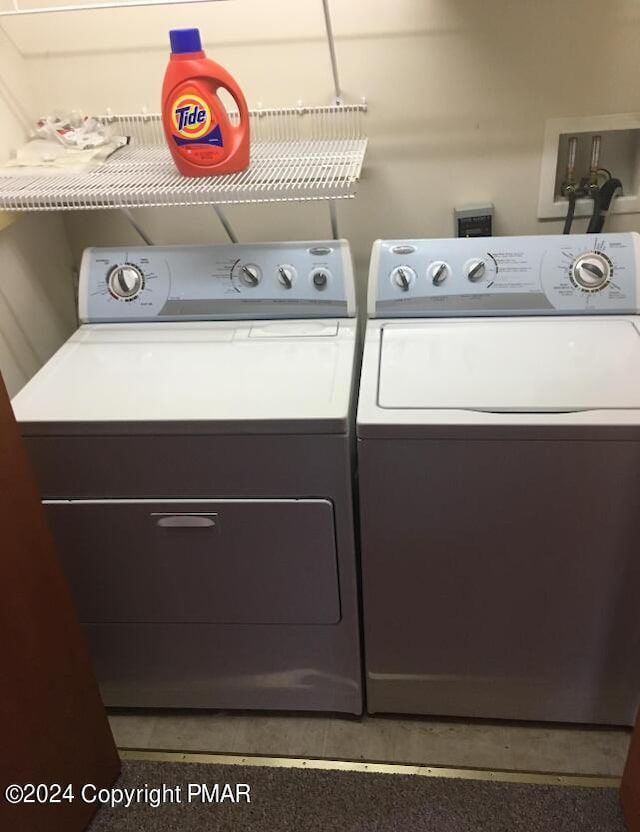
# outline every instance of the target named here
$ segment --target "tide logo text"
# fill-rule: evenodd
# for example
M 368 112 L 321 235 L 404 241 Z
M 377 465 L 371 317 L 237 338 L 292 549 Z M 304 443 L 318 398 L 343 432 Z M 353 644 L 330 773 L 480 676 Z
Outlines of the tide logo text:
M 197 126 L 204 124 L 207 119 L 207 114 L 206 110 L 196 105 L 187 105 L 176 108 L 176 112 L 177 128 L 181 133 L 185 128 Z

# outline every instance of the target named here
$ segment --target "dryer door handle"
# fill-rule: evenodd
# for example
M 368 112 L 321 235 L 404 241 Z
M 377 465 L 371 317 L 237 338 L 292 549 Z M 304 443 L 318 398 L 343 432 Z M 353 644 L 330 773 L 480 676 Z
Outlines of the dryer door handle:
M 202 514 L 162 514 L 154 513 L 150 516 L 156 518 L 156 526 L 163 528 L 216 528 L 217 514 L 204 515 Z

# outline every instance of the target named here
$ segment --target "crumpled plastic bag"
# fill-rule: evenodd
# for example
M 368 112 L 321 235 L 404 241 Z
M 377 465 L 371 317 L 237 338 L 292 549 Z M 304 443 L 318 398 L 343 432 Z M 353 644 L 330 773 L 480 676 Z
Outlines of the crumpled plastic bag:
M 73 113 L 67 116 L 61 116 L 53 115 L 40 119 L 32 133 L 32 138 L 38 138 L 58 141 L 65 147 L 83 150 L 101 146 L 109 142 L 110 138 L 107 126 L 94 117 L 83 117 Z

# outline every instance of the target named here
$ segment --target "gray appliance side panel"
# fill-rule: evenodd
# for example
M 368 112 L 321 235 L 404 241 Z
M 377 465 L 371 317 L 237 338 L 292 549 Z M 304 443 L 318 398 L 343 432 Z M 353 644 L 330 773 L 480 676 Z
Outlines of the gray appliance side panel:
M 328 497 L 339 486 L 343 486 L 349 459 L 347 435 L 230 435 L 162 435 L 116 436 L 99 434 L 74 436 L 25 436 L 24 440 L 41 493 L 45 499 L 168 498 L 241 498 Z
M 86 627 L 103 698 L 109 706 L 146 707 L 269 708 L 336 711 L 362 713 L 361 664 L 352 483 L 352 443 L 349 436 L 138 436 L 24 437 L 41 493 L 47 499 L 161 498 L 165 499 L 312 498 L 332 500 L 334 512 L 341 620 L 332 625 L 104 624 Z
M 632 724 L 640 696 L 640 555 L 640 442 L 359 440 L 363 607 L 368 705 L 370 712 L 399 712 L 494 718 L 553 720 L 591 723 Z
M 449 439 L 468 440 L 506 440 L 579 441 L 590 440 L 594 441 L 623 440 L 640 441 L 640 424 L 635 425 L 595 424 L 541 424 L 527 423 L 527 414 L 516 414 L 511 417 L 518 420 L 505 425 L 488 422 L 484 424 L 445 423 L 437 424 L 412 424 L 392 423 L 391 418 L 387 424 L 358 424 L 357 429 L 358 438 L 363 440 L 376 439 L 418 439 L 441 440 Z
M 246 421 L 234 420 L 191 420 L 179 422 L 175 421 L 93 421 L 73 422 L 67 421 L 55 422 L 21 421 L 19 425 L 23 437 L 31 436 L 35 437 L 114 436 L 202 436 L 239 434 L 244 435 L 288 435 L 344 434 L 347 429 L 350 418 L 343 416 L 331 418 L 297 419 L 286 420 L 280 419 L 261 420 L 252 425 Z
M 197 708 L 342 712 L 357 715 L 362 713 L 361 672 L 359 658 L 355 655 L 353 633 L 345 632 L 345 625 L 321 626 L 216 625 L 212 624 L 176 625 L 139 625 L 85 626 L 104 704 L 112 707 Z

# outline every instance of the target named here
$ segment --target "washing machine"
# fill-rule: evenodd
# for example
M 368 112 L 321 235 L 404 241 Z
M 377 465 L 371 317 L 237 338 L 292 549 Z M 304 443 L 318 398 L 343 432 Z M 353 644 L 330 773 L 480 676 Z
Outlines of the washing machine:
M 435 240 L 376 241 L 371 258 L 367 324 L 357 419 L 365 649 L 368 710 L 382 712 L 631 725 L 640 697 L 640 334 L 639 300 L 640 236 L 619 234 Z
M 203 247 L 92 248 L 83 253 L 79 287 L 80 328 L 12 401 L 42 495 L 48 518 L 89 644 L 105 703 L 112 706 L 296 709 L 360 713 L 362 705 L 352 479 L 356 331 L 353 273 L 347 241 L 311 242 Z

